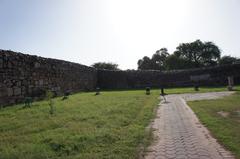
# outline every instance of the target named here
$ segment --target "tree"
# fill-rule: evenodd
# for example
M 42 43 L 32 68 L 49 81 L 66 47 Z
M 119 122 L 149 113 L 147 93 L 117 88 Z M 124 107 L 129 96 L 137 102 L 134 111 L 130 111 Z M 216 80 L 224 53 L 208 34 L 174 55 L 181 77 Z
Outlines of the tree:
M 167 57 L 165 65 L 167 71 L 168 70 L 172 70 L 181 69 L 185 69 L 190 68 L 188 67 L 192 65 L 193 64 L 189 64 L 187 60 L 182 58 L 178 58 L 180 57 L 175 54 L 172 54 Z
M 167 48 L 161 48 L 159 51 L 158 49 L 154 55 L 153 53 L 152 60 L 151 58 L 153 65 L 153 69 L 156 70 L 165 70 L 166 68 L 166 60 L 169 55 Z
M 104 62 L 98 62 L 91 65 L 91 66 L 97 69 L 101 69 L 114 70 L 119 70 L 118 66 L 119 65 L 114 63 L 108 62 L 110 63 Z
M 148 70 L 153 69 L 152 64 L 153 66 L 151 59 L 149 57 L 145 56 L 141 59 L 139 60 L 138 61 L 138 69 L 143 70 Z
M 158 50 L 154 53 L 156 54 L 153 54 L 151 60 L 149 57 L 145 56 L 142 59 L 138 60 L 138 69 L 143 70 L 165 70 L 165 65 L 166 59 L 169 55 L 168 50 L 166 48 L 162 48 Z
M 189 66 L 194 68 L 206 66 L 212 66 L 217 65 L 218 60 L 219 61 L 221 54 L 221 52 L 219 48 L 212 42 L 203 42 L 200 40 L 196 40 L 196 41 L 189 43 L 183 43 L 179 45 L 174 53 L 176 55 L 180 58 L 181 58 L 187 61 L 188 63 L 189 64 L 194 66 Z
M 230 56 L 223 56 L 219 61 L 219 65 L 223 65 L 232 64 L 240 62 L 240 59 L 239 59 L 235 57 L 233 57 L 229 55 Z
M 138 69 L 143 70 L 162 70 L 181 69 L 196 68 L 203 67 L 214 66 L 218 64 L 221 56 L 221 52 L 217 45 L 216 45 L 212 42 L 202 42 L 201 40 L 197 40 L 189 43 L 181 43 L 176 49 L 173 54 L 169 54 L 167 49 L 166 48 L 162 48 L 156 51 L 152 56 L 152 58 L 150 58 L 146 56 L 139 60 L 138 61 Z

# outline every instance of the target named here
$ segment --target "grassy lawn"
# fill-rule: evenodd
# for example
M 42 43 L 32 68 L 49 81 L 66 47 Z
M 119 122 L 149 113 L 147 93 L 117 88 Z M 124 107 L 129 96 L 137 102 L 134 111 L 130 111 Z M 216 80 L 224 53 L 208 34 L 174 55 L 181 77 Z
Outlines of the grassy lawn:
M 199 101 L 187 102 L 199 118 L 202 123 L 210 130 L 213 136 L 217 138 L 219 142 L 223 144 L 224 146 L 235 154 L 238 159 L 240 159 L 240 91 L 235 94 L 221 99 L 213 100 L 207 100 Z
M 150 119 L 154 117 L 154 110 L 159 102 L 158 96 L 159 91 L 153 91 L 148 97 L 142 89 L 137 91 L 113 91 L 103 92 L 98 96 L 94 96 L 94 93 L 80 93 L 70 96 L 69 99 L 62 101 L 61 98 L 55 98 L 54 101 L 56 107 L 56 111 L 54 115 L 49 115 L 49 107 L 46 101 L 34 102 L 32 107 L 22 109 L 23 105 L 18 105 L 11 107 L 4 108 L 0 110 L 0 159 L 31 159 L 54 158 L 88 158 L 95 159 L 104 158 L 112 158 L 121 159 L 136 158 L 139 152 L 139 145 L 146 145 L 149 141 L 149 133 L 146 133 L 145 128 L 149 123 Z
M 72 95 L 68 99 L 63 101 L 59 98 L 54 98 L 54 104 L 56 108 L 56 112 L 52 115 L 48 114 L 50 109 L 47 101 L 34 102 L 32 108 L 23 108 L 22 104 L 6 108 L 0 109 L 0 159 L 28 159 L 57 158 L 61 159 L 76 158 L 92 159 L 99 158 L 107 158 L 122 159 L 137 158 L 140 150 L 140 145 L 147 146 L 151 140 L 150 133 L 146 131 L 146 127 L 154 116 L 154 110 L 159 102 L 158 97 L 160 93 L 159 89 L 153 89 L 148 97 L 143 90 L 115 91 L 104 91 L 98 96 L 94 96 L 94 92 L 88 93 L 80 93 Z M 239 117 L 233 114 L 235 110 L 239 110 L 239 101 L 240 93 L 232 97 L 228 97 L 222 101 L 215 100 L 213 101 L 191 102 L 192 107 L 199 115 L 201 119 L 221 142 L 226 143 L 227 147 L 239 155 L 239 149 L 240 145 L 239 136 Z M 183 88 L 166 89 L 165 92 L 169 94 L 178 93 L 195 93 L 193 87 Z M 205 87 L 201 88 L 199 92 L 221 91 L 226 91 L 226 87 L 209 88 Z M 229 117 L 225 119 L 216 114 L 218 109 L 233 112 Z M 215 108 L 211 102 L 217 102 Z M 220 131 L 219 135 L 214 133 Z

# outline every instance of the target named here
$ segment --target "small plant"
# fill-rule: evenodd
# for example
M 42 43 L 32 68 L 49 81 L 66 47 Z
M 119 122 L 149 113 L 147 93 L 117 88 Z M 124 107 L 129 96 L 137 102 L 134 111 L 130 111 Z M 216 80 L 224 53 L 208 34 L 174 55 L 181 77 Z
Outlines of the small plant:
M 54 114 L 55 110 L 55 109 L 54 105 L 53 100 L 50 100 L 49 104 L 50 108 L 49 114 L 50 113 L 52 116 Z
M 195 92 L 196 91 L 199 91 L 199 85 L 196 84 L 194 87 Z
M 65 92 L 63 97 L 62 100 L 64 100 L 68 99 L 68 97 L 70 94 L 70 92 Z
M 48 104 L 50 108 L 49 112 L 52 116 L 54 114 L 55 110 L 54 103 L 52 99 L 54 95 L 52 91 L 47 91 L 46 93 L 46 97 L 48 101 Z
M 24 104 L 24 108 L 30 108 L 32 104 L 32 98 L 30 97 L 26 97 L 25 100 Z
M 62 99 L 63 100 L 69 99 L 67 98 L 69 97 L 64 95 Z
M 95 95 L 100 95 L 100 88 L 98 87 L 97 86 Z
M 150 87 L 146 87 L 146 95 L 150 95 Z

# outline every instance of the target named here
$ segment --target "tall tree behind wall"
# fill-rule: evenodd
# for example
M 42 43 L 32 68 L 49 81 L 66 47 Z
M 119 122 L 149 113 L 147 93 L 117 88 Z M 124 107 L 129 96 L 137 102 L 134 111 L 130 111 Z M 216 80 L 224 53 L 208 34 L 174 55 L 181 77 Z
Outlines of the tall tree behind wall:
M 91 65 L 91 66 L 97 69 L 101 69 L 114 70 L 119 70 L 118 66 L 119 65 L 114 63 L 108 62 L 98 62 Z
M 166 70 L 179 69 L 196 68 L 203 67 L 214 66 L 218 64 L 221 56 L 221 52 L 219 48 L 212 42 L 203 42 L 200 40 L 196 40 L 196 41 L 188 43 L 181 43 L 176 49 L 173 54 L 169 54 L 167 49 L 163 48 L 159 50 L 157 50 L 155 54 L 153 54 L 151 60 L 150 58 L 146 56 L 142 59 L 138 60 L 138 69 L 143 70 L 149 69 L 154 70 Z
M 158 50 L 154 53 L 156 54 L 153 54 L 151 60 L 149 57 L 145 56 L 142 59 L 138 60 L 138 69 L 141 70 L 165 70 L 166 68 L 166 60 L 169 55 L 167 48 L 162 48 Z

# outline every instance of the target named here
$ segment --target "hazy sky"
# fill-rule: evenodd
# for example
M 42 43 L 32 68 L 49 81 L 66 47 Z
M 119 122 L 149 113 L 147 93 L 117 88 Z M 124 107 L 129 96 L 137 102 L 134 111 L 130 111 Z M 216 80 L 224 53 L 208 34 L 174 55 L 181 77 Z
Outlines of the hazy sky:
M 56 58 L 81 63 L 86 65 L 90 65 L 95 62 L 104 61 L 117 63 L 123 69 L 137 69 L 137 60 L 146 55 L 151 56 L 158 49 L 166 46 L 171 54 L 178 44 L 184 42 L 190 42 L 200 38 L 203 41 L 213 41 L 221 48 L 223 55 L 230 55 L 240 57 L 240 0 L 0 0 L 0 48 L 46 57 Z

